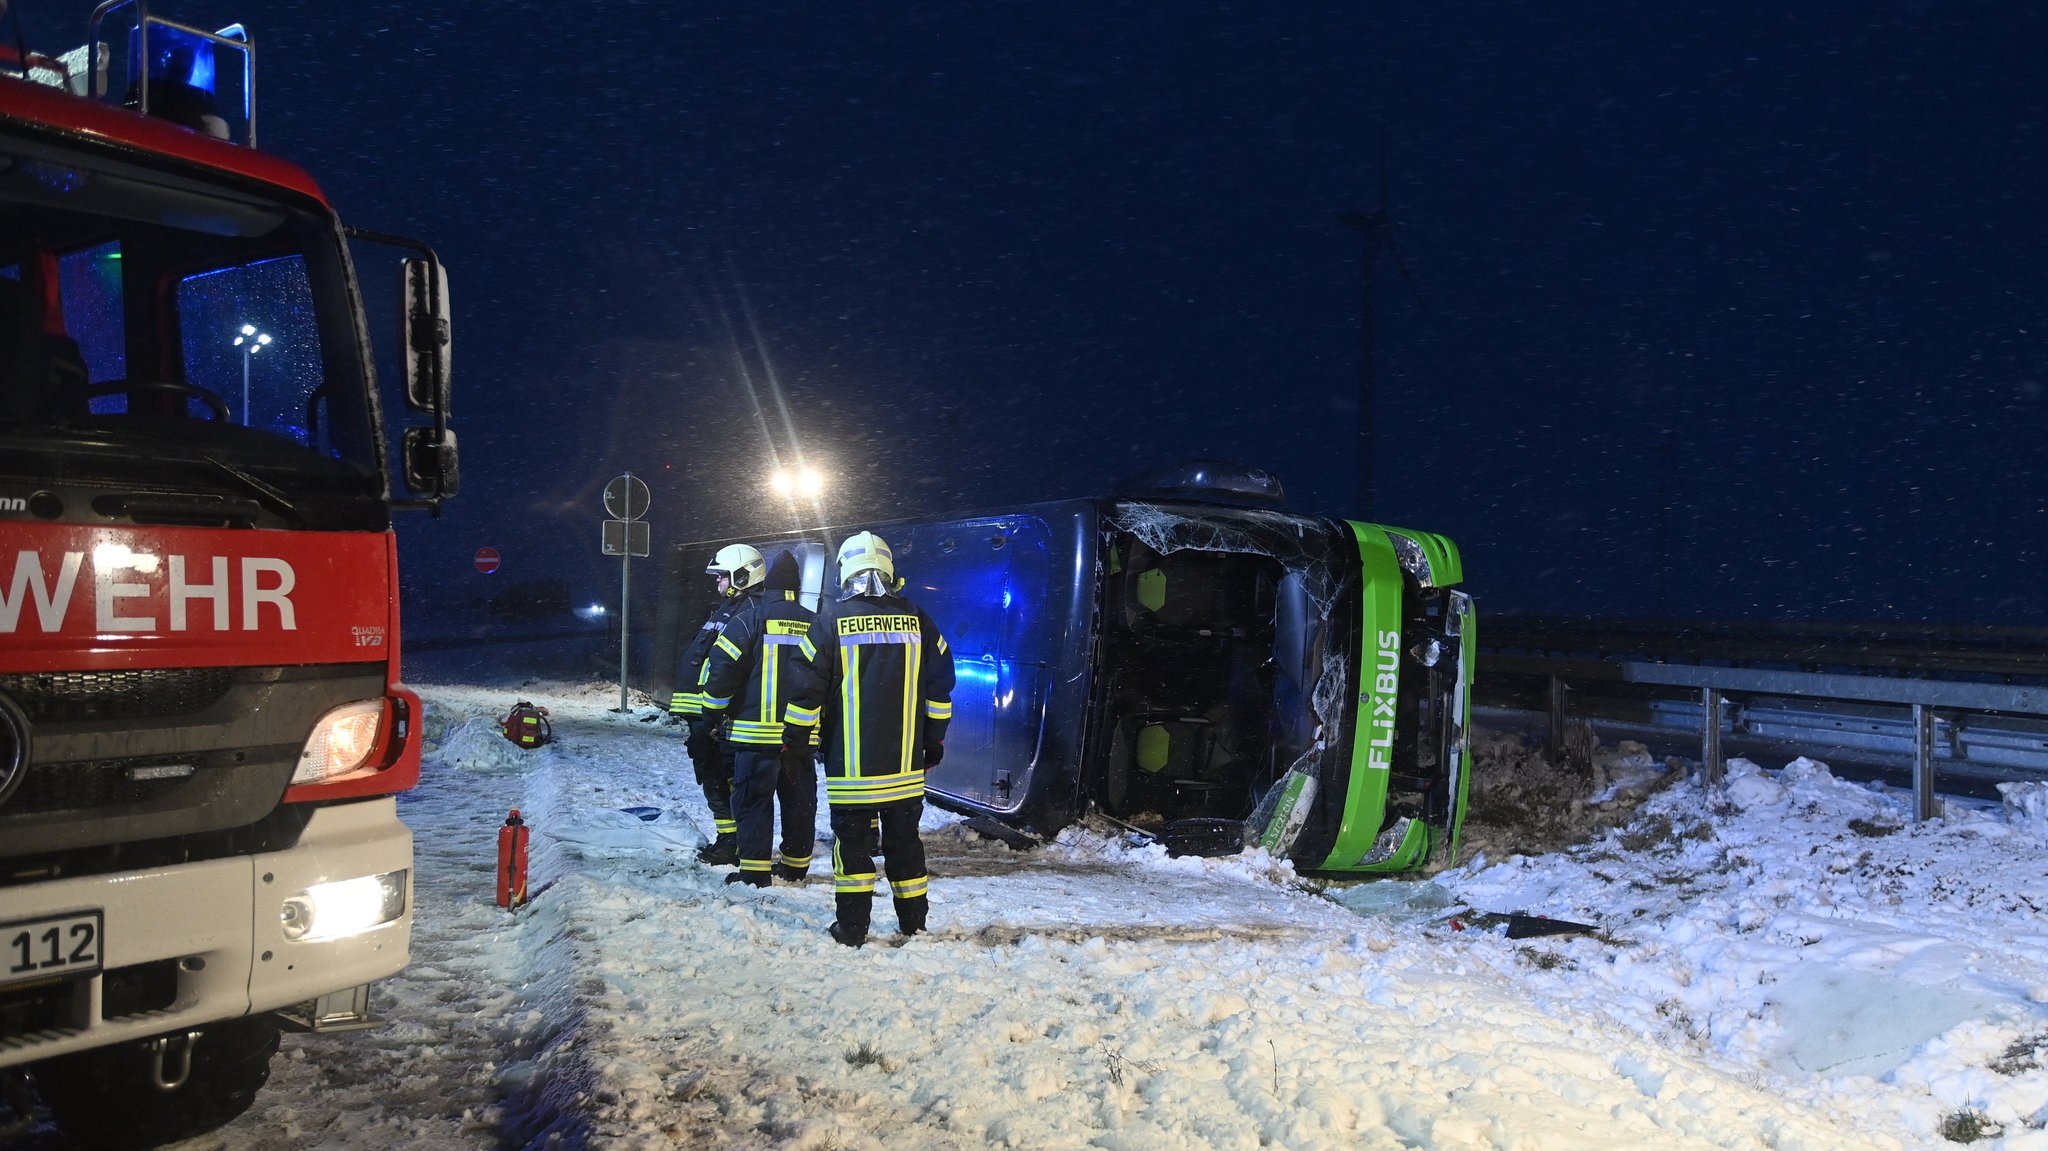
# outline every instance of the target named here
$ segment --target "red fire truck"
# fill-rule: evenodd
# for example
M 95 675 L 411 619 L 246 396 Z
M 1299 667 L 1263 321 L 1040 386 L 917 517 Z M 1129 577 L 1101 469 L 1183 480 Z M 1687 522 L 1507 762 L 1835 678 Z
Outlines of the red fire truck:
M 243 1111 L 266 1079 L 281 1028 L 341 1029 L 370 1023 L 370 985 L 406 965 L 412 910 L 412 844 L 394 801 L 419 776 L 421 704 L 401 683 L 394 508 L 436 509 L 458 488 L 455 443 L 449 424 L 446 274 L 424 244 L 344 227 L 306 173 L 255 148 L 253 45 L 240 25 L 210 32 L 151 17 L 141 0 L 111 0 L 95 13 L 83 48 L 58 56 L 10 46 L 0 57 L 0 1083 L 18 1115 L 32 1091 L 70 1138 L 91 1145 L 151 1146 L 215 1128 Z M 404 337 L 390 405 L 380 400 L 351 247 L 387 247 Z

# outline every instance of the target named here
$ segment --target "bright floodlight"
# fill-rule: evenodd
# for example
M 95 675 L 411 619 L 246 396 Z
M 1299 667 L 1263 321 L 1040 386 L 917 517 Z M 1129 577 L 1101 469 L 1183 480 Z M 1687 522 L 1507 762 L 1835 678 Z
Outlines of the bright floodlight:
M 815 499 L 822 494 L 825 484 L 823 475 L 811 467 L 805 466 L 795 470 L 785 468 L 777 469 L 770 478 L 771 490 L 786 499 Z

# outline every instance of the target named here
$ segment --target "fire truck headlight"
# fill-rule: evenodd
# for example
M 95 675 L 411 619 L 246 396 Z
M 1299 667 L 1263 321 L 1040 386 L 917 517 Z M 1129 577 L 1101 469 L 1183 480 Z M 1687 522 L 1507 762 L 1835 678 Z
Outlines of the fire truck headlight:
M 280 911 L 282 934 L 290 942 L 330 940 L 355 935 L 396 921 L 405 914 L 408 871 L 403 869 L 378 875 L 310 886 L 283 900 Z
M 376 747 L 386 708 L 385 699 L 355 701 L 329 711 L 316 724 L 302 751 L 291 781 L 294 785 L 322 783 L 356 771 L 368 761 Z

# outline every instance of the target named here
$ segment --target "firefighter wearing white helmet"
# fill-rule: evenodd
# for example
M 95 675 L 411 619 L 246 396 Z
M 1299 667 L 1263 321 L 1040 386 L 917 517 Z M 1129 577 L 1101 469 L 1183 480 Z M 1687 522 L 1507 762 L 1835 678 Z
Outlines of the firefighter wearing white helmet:
M 839 595 L 822 603 L 810 631 L 798 648 L 801 685 L 793 690 L 784 715 L 787 747 L 808 746 L 808 731 L 823 720 L 826 785 L 834 843 L 836 919 L 829 930 L 836 942 L 857 947 L 865 942 L 870 925 L 877 848 L 883 859 L 900 933 L 913 936 L 928 925 L 928 878 L 918 828 L 923 809 L 926 772 L 941 763 L 955 677 L 949 644 L 928 614 L 901 594 L 889 544 L 873 532 L 863 531 L 846 540 L 838 551 Z
M 706 573 L 721 578 L 720 593 L 728 598 L 760 590 L 766 573 L 766 565 L 762 553 L 753 546 L 745 544 L 731 544 L 721 549 L 706 569 Z
M 892 551 L 887 543 L 871 531 L 862 531 L 842 542 L 838 555 L 838 567 L 842 592 L 857 582 L 861 584 L 864 594 L 879 595 L 894 591 L 902 585 L 895 578 Z
M 714 607 L 681 658 L 669 709 L 688 724 L 686 749 L 714 820 L 714 840 L 699 849 L 698 857 L 709 864 L 737 863 L 736 837 L 737 827 L 731 803 L 733 752 L 720 738 L 724 715 L 708 716 L 704 708 L 707 662 L 713 646 L 735 614 L 747 603 L 746 592 L 762 587 L 766 566 L 760 550 L 745 544 L 732 544 L 720 549 L 704 571 L 715 578 L 721 601 Z

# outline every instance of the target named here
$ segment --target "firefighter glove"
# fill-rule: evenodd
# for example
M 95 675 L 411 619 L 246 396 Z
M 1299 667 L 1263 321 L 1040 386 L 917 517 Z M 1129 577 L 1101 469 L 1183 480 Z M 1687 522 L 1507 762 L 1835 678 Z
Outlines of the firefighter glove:
M 926 769 L 935 766 L 942 760 L 944 753 L 944 743 L 948 728 L 948 720 L 928 717 L 924 720 L 922 732 L 923 762 Z
M 689 716 L 689 739 L 694 742 L 715 741 L 720 738 L 722 725 L 719 718 L 707 715 Z

